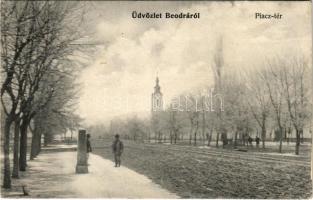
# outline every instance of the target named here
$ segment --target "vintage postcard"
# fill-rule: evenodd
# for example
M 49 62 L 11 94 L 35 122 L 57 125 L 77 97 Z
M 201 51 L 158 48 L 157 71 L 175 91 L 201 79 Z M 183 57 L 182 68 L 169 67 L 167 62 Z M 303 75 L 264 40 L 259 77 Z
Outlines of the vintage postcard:
M 312 5 L 310 1 L 43 1 L 4 1 L 1 6 L 1 198 L 64 198 L 177 199 L 217 199 L 312 199 L 311 158 L 313 122 L 312 15 Z

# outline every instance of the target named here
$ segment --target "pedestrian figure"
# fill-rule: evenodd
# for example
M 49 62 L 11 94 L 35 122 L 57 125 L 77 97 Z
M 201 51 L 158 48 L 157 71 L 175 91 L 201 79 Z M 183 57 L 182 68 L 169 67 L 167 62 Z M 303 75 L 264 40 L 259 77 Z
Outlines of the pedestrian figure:
M 255 139 L 257 148 L 259 148 L 260 139 L 257 135 Z
M 228 144 L 227 135 L 224 133 L 221 135 L 223 144 L 223 148 Z
M 91 137 L 90 134 L 87 134 L 87 153 L 92 152 L 92 146 L 91 148 L 90 137 Z
M 249 136 L 248 141 L 250 145 L 251 146 L 252 146 L 253 138 L 252 140 L 251 136 Z
M 90 137 L 90 134 L 87 134 L 87 143 L 86 141 L 87 149 L 87 163 L 89 158 L 89 153 L 92 152 L 91 144 L 89 138 L 90 140 L 91 135 Z
M 123 152 L 123 148 L 124 148 L 122 141 L 119 139 L 119 135 L 117 133 L 115 136 L 115 139 L 113 143 L 112 148 L 114 155 L 115 163 L 115 167 L 120 167 L 121 161 L 121 156 Z

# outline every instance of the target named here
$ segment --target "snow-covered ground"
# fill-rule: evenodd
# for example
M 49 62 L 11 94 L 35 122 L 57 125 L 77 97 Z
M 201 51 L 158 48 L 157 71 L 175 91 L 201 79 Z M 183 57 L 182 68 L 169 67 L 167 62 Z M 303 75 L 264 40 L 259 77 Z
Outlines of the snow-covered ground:
M 69 198 L 179 198 L 175 195 L 162 188 L 143 175 L 139 174 L 134 171 L 122 166 L 118 168 L 114 168 L 114 163 L 99 156 L 92 154 L 89 157 L 89 174 L 75 174 L 76 158 L 76 152 L 55 152 L 57 153 L 41 154 L 36 160 L 28 162 L 29 170 L 23 174 L 21 179 L 14 181 L 15 188 L 15 192 L 21 190 L 21 185 L 26 185 L 30 192 L 30 197 L 41 197 L 60 198 L 64 197 Z M 8 192 L 6 196 L 12 196 Z
M 77 146 L 77 144 L 68 144 L 70 145 L 66 144 L 57 144 L 55 145 L 50 145 L 46 147 L 42 147 L 42 149 L 55 149 L 56 148 L 61 149 L 72 148 L 76 148 Z
M 303 156 L 297 155 L 294 153 L 282 153 L 272 152 L 268 152 L 266 153 L 259 153 L 257 154 L 266 155 L 270 155 L 283 156 L 296 157 L 301 158 L 305 158 L 303 159 L 307 158 L 307 156 Z
M 200 146 L 197 148 L 204 149 L 212 149 L 210 148 L 212 147 L 208 146 L 204 145 L 206 146 Z

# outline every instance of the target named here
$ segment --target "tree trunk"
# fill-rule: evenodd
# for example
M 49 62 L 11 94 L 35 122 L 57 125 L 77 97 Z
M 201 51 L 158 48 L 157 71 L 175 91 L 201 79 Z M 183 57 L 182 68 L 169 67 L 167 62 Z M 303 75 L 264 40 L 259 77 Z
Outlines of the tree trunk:
M 218 132 L 217 131 L 216 142 L 216 146 L 218 149 L 219 145 L 219 137 L 220 133 Z
M 12 177 L 15 178 L 19 178 L 19 153 L 20 131 L 20 121 L 18 118 L 14 123 L 14 151 L 13 164 L 13 168 Z
M 237 143 L 238 131 L 236 131 L 235 134 L 234 147 L 235 149 L 237 147 Z
M 198 145 L 197 144 L 197 132 L 194 132 L 194 139 L 193 137 L 194 141 L 194 146 Z
M 194 146 L 198 145 L 197 144 L 197 129 L 194 133 Z
M 241 145 L 245 146 L 245 136 L 243 132 L 241 132 L 240 135 L 241 141 Z
M 9 156 L 10 146 L 10 129 L 12 122 L 12 120 L 8 117 L 7 119 L 6 117 L 4 128 L 3 148 L 4 158 L 4 167 L 3 184 L 3 188 L 9 189 L 10 187 L 11 189 L 11 182 L 10 165 L 10 160 Z
M 36 139 L 37 141 L 36 136 L 35 130 L 32 136 L 31 144 L 30 159 L 31 160 L 32 160 L 37 156 L 35 155 L 36 153 L 35 154 L 36 148 Z
M 283 133 L 283 129 L 281 126 L 279 132 L 280 130 L 279 138 L 280 136 L 279 141 L 279 153 L 282 153 L 282 147 Z
M 174 144 L 176 144 L 177 140 L 177 134 L 175 130 L 174 132 Z
M 162 136 L 160 132 L 158 138 L 160 145 L 162 142 Z
M 170 132 L 170 144 L 173 144 L 173 134 L 171 129 Z
M 194 146 L 198 145 L 197 144 L 197 135 L 199 127 L 199 122 L 197 121 L 196 125 L 196 129 L 194 133 Z
M 204 133 L 202 133 L 202 143 L 204 146 L 207 139 L 206 138 L 206 134 Z
M 39 154 L 40 148 L 40 139 L 41 141 L 40 133 L 38 129 L 39 128 L 35 128 L 34 132 L 33 133 L 31 145 L 30 161 L 31 160 L 32 160 Z
M 19 159 L 20 171 L 26 171 L 27 161 L 27 134 L 28 120 L 23 120 L 22 125 L 21 123 L 20 134 L 21 134 L 20 141 L 20 157 Z
M 303 129 L 300 129 L 301 141 L 302 145 L 304 142 L 304 134 Z
M 227 133 L 226 133 L 223 131 L 221 135 L 223 144 L 222 147 L 223 148 L 226 146 L 227 142 Z
M 44 135 L 44 146 L 46 147 L 48 145 L 49 141 L 48 142 L 49 138 L 48 140 L 48 134 L 46 132 Z
M 73 130 L 72 129 L 70 130 L 71 134 L 70 139 L 72 143 L 73 135 Z M 150 132 L 149 135 L 150 137 Z
M 296 143 L 295 154 L 298 155 L 299 155 L 300 141 L 300 137 L 301 131 L 297 130 L 296 131 Z
M 206 146 L 210 146 L 210 145 L 212 138 L 212 132 L 214 131 L 211 131 L 208 135 L 208 145 Z
M 287 139 L 287 128 L 285 126 L 284 131 L 284 138 L 286 142 Z
M 205 127 L 206 125 L 205 120 L 206 122 L 205 117 L 205 113 L 203 109 L 202 118 L 202 135 L 203 145 L 205 145 Z
M 265 149 L 265 145 L 266 133 L 266 129 L 263 125 L 262 130 L 262 136 L 261 134 L 262 140 L 262 148 Z
M 289 145 L 291 133 L 291 128 L 289 126 L 288 130 L 288 134 L 287 143 Z
M 37 146 L 36 152 L 35 153 L 35 157 L 37 157 L 41 151 L 41 144 L 42 146 L 41 142 L 42 134 L 40 131 L 38 134 L 38 139 L 36 140 L 37 142 L 36 146 Z

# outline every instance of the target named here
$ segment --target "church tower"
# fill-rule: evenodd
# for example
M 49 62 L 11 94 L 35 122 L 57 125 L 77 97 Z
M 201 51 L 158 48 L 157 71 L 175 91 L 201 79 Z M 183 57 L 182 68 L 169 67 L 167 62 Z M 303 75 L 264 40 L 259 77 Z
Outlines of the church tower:
M 152 93 L 151 102 L 151 111 L 153 112 L 162 111 L 163 109 L 163 94 L 161 93 L 161 89 L 159 85 L 159 79 L 160 78 L 156 77 L 156 84 L 154 88 L 154 92 Z

